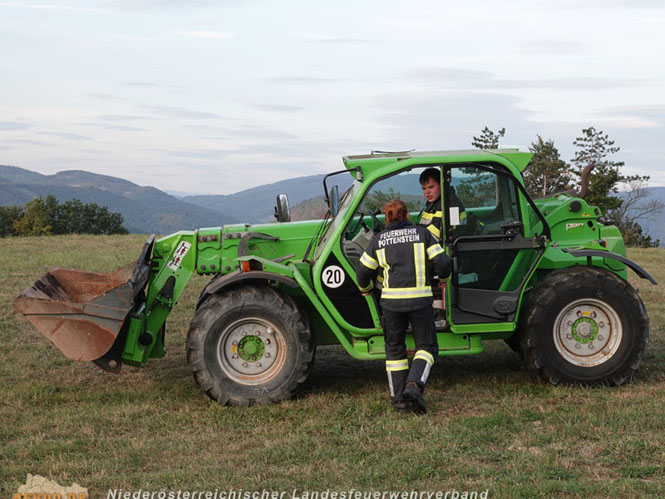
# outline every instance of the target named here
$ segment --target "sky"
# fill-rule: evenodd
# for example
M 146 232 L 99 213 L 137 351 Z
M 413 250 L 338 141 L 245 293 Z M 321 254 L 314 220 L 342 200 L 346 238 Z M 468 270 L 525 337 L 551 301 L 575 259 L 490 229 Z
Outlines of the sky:
M 379 150 L 465 150 L 484 127 L 507 130 L 501 145 L 526 150 L 538 135 L 553 141 L 566 162 L 574 158 L 573 140 L 589 125 L 605 132 L 621 150 L 612 159 L 625 162 L 623 174 L 651 175 L 650 186 L 665 186 L 665 0 L 486 0 L 452 1 L 338 0 L 334 2 L 295 0 L 126 0 L 0 1 L 0 163 L 48 174 L 75 169 L 115 176 L 165 190 L 192 193 L 227 194 L 284 179 L 343 169 L 341 156 Z

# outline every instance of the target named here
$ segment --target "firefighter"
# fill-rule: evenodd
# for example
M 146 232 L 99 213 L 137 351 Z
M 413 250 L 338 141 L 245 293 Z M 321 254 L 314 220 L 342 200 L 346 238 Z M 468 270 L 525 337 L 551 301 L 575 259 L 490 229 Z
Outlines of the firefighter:
M 425 198 L 427 202 L 425 207 L 420 215 L 419 224 L 426 227 L 438 241 L 441 241 L 442 227 L 443 227 L 441 194 L 440 173 L 438 169 L 434 168 L 428 168 L 420 174 L 419 181 Z M 474 228 L 467 223 L 467 215 L 463 204 L 457 195 L 454 188 L 450 185 L 450 192 L 451 196 L 450 203 L 451 208 L 457 208 L 459 219 L 457 223 L 452 223 L 453 235 L 455 237 L 468 234 L 473 232 Z
M 407 208 L 401 200 L 394 200 L 387 203 L 382 210 L 385 215 L 386 228 L 373 238 L 357 264 L 356 271 L 360 291 L 365 295 L 369 294 L 379 271 L 384 271 L 380 302 L 382 311 L 386 354 L 386 366 L 392 406 L 399 412 L 425 413 L 426 409 L 423 397 L 423 390 L 438 352 L 438 347 L 432 307 L 433 299 L 430 275 L 436 275 L 441 279 L 447 278 L 451 270 L 450 261 L 443 249 L 429 231 L 423 227 L 414 225 L 409 221 Z M 405 341 L 405 333 L 410 322 L 417 350 L 409 370 Z

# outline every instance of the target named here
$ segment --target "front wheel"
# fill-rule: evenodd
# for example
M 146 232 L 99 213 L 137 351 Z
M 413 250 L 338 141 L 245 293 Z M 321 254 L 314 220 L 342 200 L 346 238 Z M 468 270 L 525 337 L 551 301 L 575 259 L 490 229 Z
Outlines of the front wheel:
M 630 284 L 611 272 L 594 267 L 574 267 L 556 271 L 545 278 L 531 293 L 521 324 L 522 349 L 529 371 L 554 384 L 565 382 L 588 384 L 607 384 L 620 385 L 636 371 L 644 356 L 649 334 L 648 319 L 644 305 Z
M 190 325 L 187 342 L 187 355 L 196 381 L 207 395 L 223 404 L 246 406 L 263 402 L 278 402 L 292 397 L 299 385 L 305 381 L 313 362 L 314 348 L 306 318 L 291 298 L 268 286 L 243 286 L 223 293 L 210 296 L 199 307 Z

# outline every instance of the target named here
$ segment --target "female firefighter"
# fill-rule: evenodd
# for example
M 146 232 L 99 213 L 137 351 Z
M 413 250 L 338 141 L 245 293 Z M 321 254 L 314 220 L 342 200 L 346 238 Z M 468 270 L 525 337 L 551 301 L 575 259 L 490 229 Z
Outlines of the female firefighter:
M 423 396 L 423 390 L 438 351 L 435 326 L 432 308 L 433 299 L 430 276 L 436 275 L 441 279 L 448 278 L 451 270 L 450 260 L 435 238 L 425 227 L 415 226 L 409 221 L 407 208 L 401 200 L 394 200 L 387 203 L 382 210 L 385 215 L 386 228 L 373 238 L 360 259 L 356 268 L 359 289 L 365 295 L 369 293 L 380 267 L 383 273 L 383 282 L 381 298 L 386 355 L 386 365 L 392 406 L 399 412 L 413 412 L 421 414 L 426 412 Z M 405 334 L 409 322 L 412 327 L 416 350 L 410 369 L 407 357 Z

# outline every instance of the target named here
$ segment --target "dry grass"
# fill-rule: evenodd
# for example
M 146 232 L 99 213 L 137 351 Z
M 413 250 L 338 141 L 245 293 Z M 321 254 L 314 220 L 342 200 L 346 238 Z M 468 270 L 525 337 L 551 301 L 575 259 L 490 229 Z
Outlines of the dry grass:
M 197 389 L 185 361 L 184 340 L 197 296 L 206 279 L 195 278 L 171 315 L 167 335 L 168 355 L 139 370 L 126 367 L 119 377 L 101 372 L 93 365 L 68 361 L 11 308 L 10 301 L 51 265 L 109 272 L 136 257 L 145 238 L 140 236 L 71 236 L 49 238 L 0 240 L 0 350 L 1 400 L 0 405 L 0 489 L 5 497 L 25 481 L 27 473 L 41 474 L 64 485 L 75 481 L 91 490 L 94 498 L 104 496 L 109 488 L 160 490 L 233 488 L 292 490 L 348 489 L 449 490 L 490 490 L 490 497 L 628 497 L 658 495 L 665 485 L 665 420 L 663 416 L 665 393 L 665 288 L 630 278 L 639 288 L 651 316 L 651 341 L 645 361 L 632 383 L 616 388 L 554 387 L 532 383 L 523 371 L 520 359 L 500 342 L 486 342 L 486 352 L 478 356 L 442 360 L 437 366 L 427 393 L 429 414 L 419 418 L 392 413 L 386 401 L 386 382 L 382 363 L 354 361 L 336 347 L 320 348 L 312 375 L 297 399 L 276 405 L 240 409 L 220 407 L 205 398 Z M 665 284 L 665 250 L 635 250 L 629 255 Z

